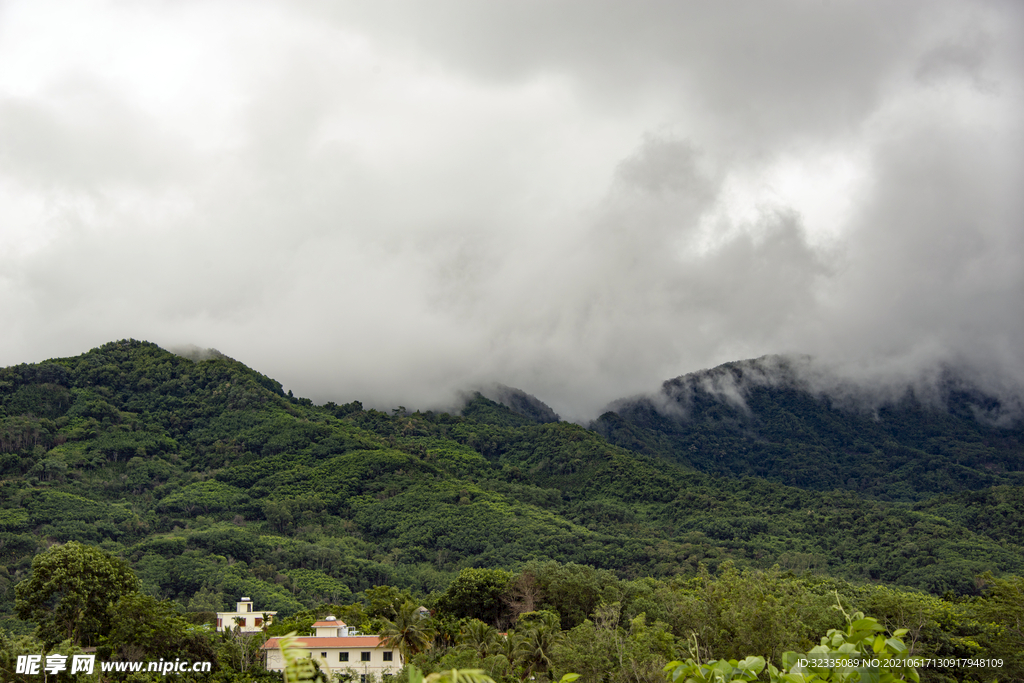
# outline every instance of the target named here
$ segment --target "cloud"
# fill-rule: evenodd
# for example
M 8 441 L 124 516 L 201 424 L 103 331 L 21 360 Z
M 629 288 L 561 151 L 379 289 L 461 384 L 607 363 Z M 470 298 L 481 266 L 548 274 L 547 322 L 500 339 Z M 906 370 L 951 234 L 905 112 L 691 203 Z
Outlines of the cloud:
M 586 419 L 614 398 L 654 389 L 664 379 L 723 362 L 771 353 L 807 353 L 865 382 L 951 363 L 974 367 L 978 376 L 1024 381 L 1021 239 L 1024 120 L 1020 8 L 1008 3 L 774 3 L 770 5 L 646 3 L 244 3 L 225 1 L 200 3 L 12 2 L 0 6 L 0 310 L 6 312 L 0 364 L 73 354 L 121 336 L 217 348 L 317 401 L 358 399 L 377 407 L 449 405 L 462 389 L 498 382 L 523 388 L 568 418 Z

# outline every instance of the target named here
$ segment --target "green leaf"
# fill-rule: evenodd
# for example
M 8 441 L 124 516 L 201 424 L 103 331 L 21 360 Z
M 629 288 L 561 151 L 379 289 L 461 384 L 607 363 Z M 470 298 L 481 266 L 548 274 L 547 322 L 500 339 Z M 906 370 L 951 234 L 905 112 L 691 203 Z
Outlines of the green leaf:
M 746 671 L 753 672 L 755 676 L 759 674 L 764 670 L 766 663 L 764 658 L 759 656 L 748 656 L 737 664 L 737 668 Z
M 885 629 L 876 619 L 868 617 L 856 620 L 851 625 L 851 630 L 855 632 L 858 631 L 885 631 Z
M 900 640 L 896 638 L 887 639 L 886 644 L 892 649 L 894 653 L 904 653 L 908 651 L 907 646 Z

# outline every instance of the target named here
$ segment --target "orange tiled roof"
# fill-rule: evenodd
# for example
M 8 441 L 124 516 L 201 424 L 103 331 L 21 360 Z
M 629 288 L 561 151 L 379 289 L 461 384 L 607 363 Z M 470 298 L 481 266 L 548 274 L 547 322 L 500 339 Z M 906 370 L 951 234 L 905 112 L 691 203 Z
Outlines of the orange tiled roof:
M 319 647 L 334 648 L 369 648 L 383 647 L 383 639 L 377 636 L 322 637 L 306 636 L 295 639 L 296 644 L 300 647 L 308 649 L 315 649 Z M 267 640 L 261 649 L 278 649 L 278 642 L 281 638 L 275 637 Z

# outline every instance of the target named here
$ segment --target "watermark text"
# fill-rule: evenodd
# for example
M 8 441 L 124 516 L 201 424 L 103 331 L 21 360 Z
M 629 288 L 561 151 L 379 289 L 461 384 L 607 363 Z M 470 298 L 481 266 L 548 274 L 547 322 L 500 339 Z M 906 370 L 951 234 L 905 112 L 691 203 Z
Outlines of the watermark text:
M 63 655 L 55 654 L 51 655 L 18 655 L 16 662 L 16 673 L 29 675 L 48 674 L 55 674 L 66 671 L 72 674 L 80 673 L 91 674 L 96 670 L 96 655 Z M 207 661 L 192 662 L 178 658 L 174 660 L 166 660 L 162 659 L 155 661 L 99 661 L 99 670 L 103 672 L 152 672 L 164 675 L 183 673 L 199 673 L 210 672 L 212 667 L 211 662 Z

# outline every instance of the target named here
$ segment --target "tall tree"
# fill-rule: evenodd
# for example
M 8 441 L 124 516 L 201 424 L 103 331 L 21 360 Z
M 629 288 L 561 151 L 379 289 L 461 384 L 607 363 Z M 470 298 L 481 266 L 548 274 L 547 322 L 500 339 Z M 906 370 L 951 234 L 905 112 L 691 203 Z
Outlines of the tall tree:
M 460 635 L 460 645 L 476 652 L 481 659 L 488 656 L 497 640 L 501 637 L 495 628 L 477 619 L 471 619 L 462 629 Z
M 505 598 L 511 587 L 514 577 L 513 573 L 499 569 L 472 568 L 464 568 L 437 602 L 438 609 L 450 613 L 459 618 L 474 618 L 494 626 L 504 626 L 508 624 L 509 610 L 505 603 Z
M 430 644 L 435 633 L 429 617 L 420 614 L 415 603 L 407 600 L 397 611 L 394 621 L 384 619 L 384 625 L 379 634 L 384 640 L 386 647 L 398 648 L 402 655 L 404 662 L 408 662 L 412 656 L 426 649 Z
M 517 660 L 526 670 L 525 679 L 535 675 L 546 676 L 548 681 L 553 680 L 553 655 L 555 647 L 560 644 L 564 637 L 560 629 L 559 617 L 556 613 L 546 610 L 522 614 L 517 624 L 516 632 L 520 637 L 517 643 Z
M 124 660 L 154 659 L 172 652 L 194 660 L 212 660 L 215 654 L 204 632 L 193 628 L 179 613 L 176 604 L 168 600 L 160 600 L 141 593 L 133 593 L 122 597 L 109 608 L 111 618 L 109 634 L 104 638 L 98 652 L 109 659 L 111 655 L 118 655 Z M 262 637 L 261 632 L 253 635 Z
M 37 633 L 48 649 L 66 639 L 78 645 L 88 646 L 98 644 L 99 638 L 109 632 L 111 624 L 110 606 L 124 596 L 138 592 L 140 582 L 126 562 L 99 549 L 72 541 L 49 549 L 33 558 L 31 577 L 18 584 L 15 589 L 17 614 L 19 618 L 36 622 L 38 627 Z

